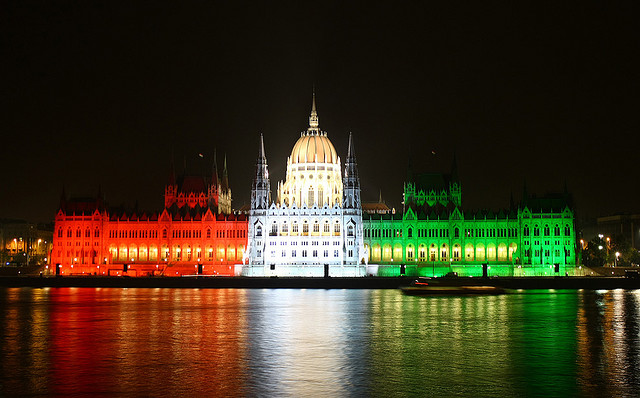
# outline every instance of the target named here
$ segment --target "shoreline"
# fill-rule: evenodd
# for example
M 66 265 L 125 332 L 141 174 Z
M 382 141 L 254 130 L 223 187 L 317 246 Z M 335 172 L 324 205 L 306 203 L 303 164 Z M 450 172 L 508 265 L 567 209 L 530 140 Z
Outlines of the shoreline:
M 58 287 L 115 288 L 198 288 L 289 289 L 396 289 L 410 284 L 414 277 L 361 277 L 357 278 L 335 277 L 323 278 L 293 277 L 136 277 L 87 276 L 83 277 L 68 276 L 58 277 L 20 276 L 0 276 L 0 287 L 28 287 L 35 288 Z M 477 277 L 437 278 L 442 283 L 454 286 L 466 285 L 479 286 L 493 286 L 511 290 L 524 289 L 555 289 L 559 290 L 570 289 L 602 290 L 619 289 L 640 289 L 640 278 L 588 276 L 590 277 L 497 277 L 481 278 Z

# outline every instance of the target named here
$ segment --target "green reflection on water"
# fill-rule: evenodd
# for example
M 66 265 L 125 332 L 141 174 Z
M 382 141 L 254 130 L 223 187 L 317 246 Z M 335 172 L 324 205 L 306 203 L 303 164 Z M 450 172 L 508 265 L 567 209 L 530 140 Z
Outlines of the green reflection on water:
M 391 291 L 376 291 L 372 298 L 371 321 L 374 329 L 371 337 L 372 379 L 372 392 L 379 394 L 471 395 L 475 396 L 551 395 L 575 393 L 576 355 L 575 329 L 578 300 L 575 294 L 552 293 L 465 297 L 406 297 Z

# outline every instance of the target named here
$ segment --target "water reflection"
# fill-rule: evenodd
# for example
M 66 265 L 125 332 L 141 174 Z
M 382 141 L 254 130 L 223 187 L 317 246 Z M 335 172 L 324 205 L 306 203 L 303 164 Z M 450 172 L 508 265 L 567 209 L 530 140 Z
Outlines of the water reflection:
M 639 338 L 640 330 L 638 318 L 640 314 L 640 291 L 631 292 L 620 290 L 610 291 L 586 292 L 582 293 L 582 302 L 578 314 L 578 365 L 581 370 L 578 376 L 578 380 L 583 392 L 603 396 L 631 396 L 636 395 L 640 380 L 637 371 L 640 367 L 640 342 Z
M 407 297 L 394 290 L 292 290 L 100 289 L 24 289 L 0 289 L 0 395 L 92 395 L 101 394 L 165 396 L 187 395 L 262 396 L 371 396 L 396 395 L 545 396 L 633 396 L 640 381 L 636 371 L 640 366 L 640 291 L 539 291 L 500 296 L 456 297 Z

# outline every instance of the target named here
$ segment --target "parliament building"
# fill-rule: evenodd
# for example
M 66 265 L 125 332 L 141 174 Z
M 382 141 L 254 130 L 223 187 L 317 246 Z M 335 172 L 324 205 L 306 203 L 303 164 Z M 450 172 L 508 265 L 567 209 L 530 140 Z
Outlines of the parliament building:
M 415 173 L 410 169 L 405 177 L 402 212 L 389 211 L 383 204 L 362 204 L 353 136 L 349 135 L 347 152 L 344 164 L 326 133 L 320 129 L 314 94 L 307 129 L 300 134 L 286 162 L 286 179 L 277 183 L 273 197 L 263 139 L 260 135 L 249 211 L 233 211 L 225 157 L 222 177 L 218 172 L 215 159 L 210 175 L 191 175 L 185 171 L 178 177 L 172 169 L 164 194 L 164 208 L 158 212 L 108 207 L 100 194 L 95 198 L 67 198 L 63 191 L 55 223 L 50 273 L 141 276 L 145 275 L 298 276 L 439 276 L 452 272 L 471 276 L 482 275 L 483 267 L 491 275 L 552 275 L 577 273 L 575 218 L 569 192 L 539 197 L 529 194 L 525 187 L 520 203 L 511 202 L 508 209 L 471 211 L 463 207 L 462 188 L 454 155 L 450 173 Z

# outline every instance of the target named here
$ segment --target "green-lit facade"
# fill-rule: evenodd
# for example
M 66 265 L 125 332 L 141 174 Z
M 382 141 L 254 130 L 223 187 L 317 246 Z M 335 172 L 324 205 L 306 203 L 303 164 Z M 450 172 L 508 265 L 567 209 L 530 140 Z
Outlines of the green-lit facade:
M 372 215 L 363 216 L 364 243 L 371 268 L 378 264 L 377 274 L 390 276 L 399 275 L 440 276 L 452 271 L 461 275 L 482 276 L 482 264 L 488 264 L 488 275 L 511 275 L 515 276 L 573 274 L 579 273 L 582 268 L 576 268 L 576 241 L 574 215 L 568 193 L 564 193 L 537 198 L 523 191 L 523 198 L 519 204 L 511 203 L 510 208 L 498 211 L 465 211 L 462 206 L 462 187 L 457 175 L 457 167 L 454 159 L 451 174 L 414 174 L 410 172 L 404 187 L 404 209 L 402 214 Z

